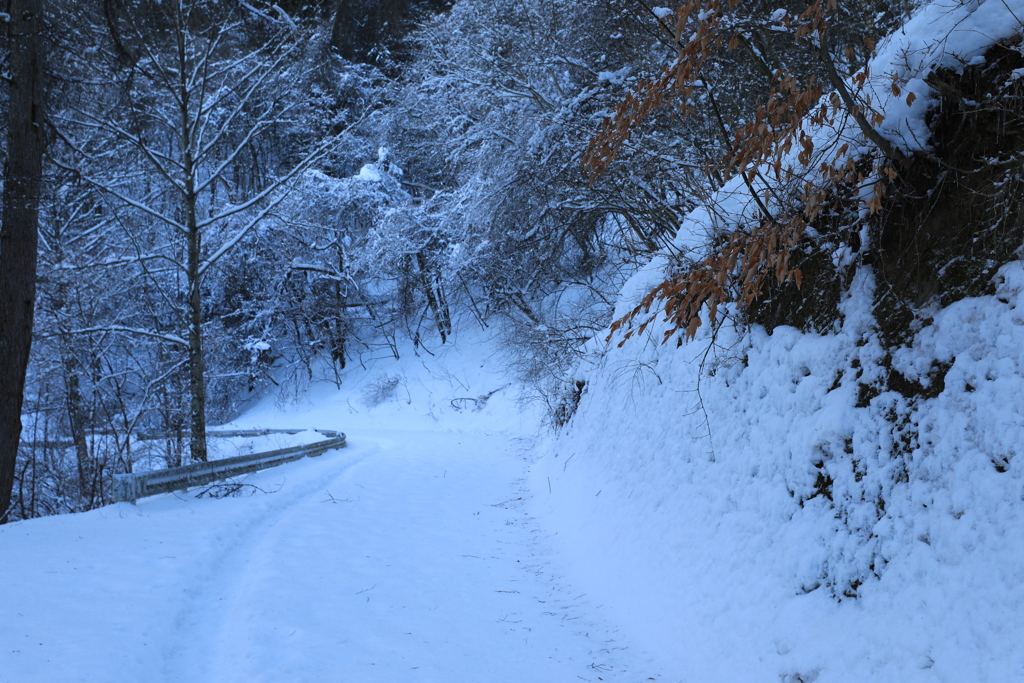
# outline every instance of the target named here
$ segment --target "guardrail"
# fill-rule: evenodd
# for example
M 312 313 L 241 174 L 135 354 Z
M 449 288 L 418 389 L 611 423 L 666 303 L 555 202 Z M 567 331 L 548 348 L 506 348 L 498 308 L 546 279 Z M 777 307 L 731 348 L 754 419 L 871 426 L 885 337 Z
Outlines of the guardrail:
M 250 430 L 207 430 L 206 434 L 208 438 L 255 437 L 277 434 L 297 434 L 308 430 L 304 429 L 252 429 Z M 50 448 L 54 449 L 71 448 L 75 446 L 75 442 L 71 440 L 37 440 L 33 441 L 21 441 L 19 446 L 25 448 Z M 176 432 L 149 430 L 137 430 L 131 433 L 136 440 L 142 441 L 174 438 L 180 435 Z M 87 436 L 110 436 L 116 433 L 111 430 L 92 430 L 87 432 Z M 329 438 L 334 438 L 343 434 L 333 430 L 313 430 Z M 190 431 L 184 430 L 179 434 L 187 439 L 190 435 Z
M 36 440 L 34 441 L 19 441 L 19 448 L 27 448 L 34 449 L 38 448 L 47 449 L 55 449 L 55 450 L 71 448 L 75 446 L 75 442 L 71 440 Z
M 276 434 L 296 434 L 308 430 L 302 429 L 254 429 L 250 430 L 206 430 L 206 437 L 211 438 L 244 437 L 255 437 Z M 154 440 L 177 437 L 177 433 L 173 432 L 150 430 L 138 430 L 133 433 L 137 440 Z M 331 430 L 313 430 L 327 437 L 332 438 L 343 435 L 339 432 Z M 190 430 L 185 430 L 180 433 L 185 437 L 190 436 Z
M 318 456 L 329 450 L 346 446 L 346 438 L 343 433 L 329 432 L 338 435 L 315 443 L 260 453 L 244 455 L 139 474 L 115 474 L 113 478 L 113 502 L 134 502 L 139 498 L 188 488 L 272 467 L 303 458 Z M 284 430 L 273 430 L 278 432 L 297 433 Z

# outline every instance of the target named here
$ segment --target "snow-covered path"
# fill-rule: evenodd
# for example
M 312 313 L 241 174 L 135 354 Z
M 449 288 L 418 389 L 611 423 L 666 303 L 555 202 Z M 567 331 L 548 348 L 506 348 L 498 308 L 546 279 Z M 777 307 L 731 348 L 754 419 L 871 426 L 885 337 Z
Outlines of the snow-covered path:
M 34 520 L 0 528 L 0 681 L 445 681 L 502 681 L 645 680 L 649 675 L 625 664 L 632 656 L 599 621 L 598 611 L 559 579 L 548 550 L 550 541 L 533 523 L 521 481 L 526 465 L 518 446 L 507 437 L 462 432 L 349 432 L 350 447 L 259 473 L 248 480 L 268 493 L 216 500 L 166 495 L 77 515 Z

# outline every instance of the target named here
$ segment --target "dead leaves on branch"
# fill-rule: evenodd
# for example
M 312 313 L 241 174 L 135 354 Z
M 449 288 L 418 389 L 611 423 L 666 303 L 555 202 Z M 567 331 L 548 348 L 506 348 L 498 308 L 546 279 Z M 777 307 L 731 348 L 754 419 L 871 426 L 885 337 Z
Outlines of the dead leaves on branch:
M 745 309 L 760 296 L 767 277 L 774 277 L 779 284 L 791 281 L 802 286 L 802 272 L 789 263 L 807 224 L 802 215 L 785 223 L 765 222 L 749 233 L 734 231 L 723 245 L 693 268 L 669 278 L 651 290 L 631 312 L 612 323 L 607 342 L 623 327 L 628 328 L 619 344 L 620 348 L 634 334 L 641 335 L 659 316 L 658 312 L 650 313 L 660 301 L 668 328 L 663 333 L 662 344 L 680 330 L 684 331 L 686 340 L 693 339 L 706 318 L 713 324 L 717 321 L 719 308 L 732 301 Z M 643 316 L 647 318 L 637 326 L 635 320 Z
M 659 78 L 640 80 L 633 92 L 629 93 L 610 116 L 604 119 L 598 132 L 591 140 L 581 162 L 591 183 L 606 170 L 635 129 L 653 112 L 669 101 L 675 101 L 681 116 L 694 112 L 693 97 L 697 89 L 710 87 L 702 80 L 705 65 L 722 50 L 732 52 L 748 41 L 742 34 L 752 28 L 752 22 L 734 14 L 740 0 L 727 0 L 725 6 L 718 0 L 687 0 L 675 12 L 674 40 L 676 55 L 671 65 L 663 67 Z M 810 143 L 800 124 L 801 120 L 821 97 L 822 91 L 814 76 L 802 87 L 794 74 L 777 68 L 771 76 L 772 86 L 767 98 L 767 105 L 759 108 L 754 119 L 736 131 L 733 148 L 720 163 L 731 172 L 741 172 L 750 163 L 758 163 L 791 147 L 795 138 L 803 145 Z M 821 1 L 814 3 L 796 19 L 786 15 L 778 19 L 779 28 L 792 32 L 796 40 L 814 34 L 822 34 L 826 27 Z
M 730 134 L 719 117 L 726 143 L 723 158 L 707 160 L 708 175 L 725 179 L 742 175 L 762 214 L 759 225 L 751 232 L 736 231 L 706 259 L 657 285 L 631 312 L 612 324 L 609 339 L 622 329 L 626 330 L 619 346 L 635 334 L 642 334 L 659 316 L 657 309 L 662 308 L 666 324 L 663 342 L 681 330 L 689 341 L 706 320 L 716 325 L 720 308 L 731 302 L 741 309 L 749 307 L 761 294 L 768 277 L 802 286 L 802 273 L 790 263 L 798 243 L 827 200 L 827 187 L 873 185 L 870 194 L 861 200 L 870 215 L 880 210 L 886 183 L 896 179 L 892 165 L 880 165 L 871 174 L 853 160 L 848 145 L 842 145 L 832 160 L 825 159 L 815 168 L 815 141 L 807 130 L 835 124 L 838 118 L 848 116 L 877 127 L 882 115 L 871 109 L 870 95 L 851 105 L 849 91 L 823 98 L 824 89 L 814 73 L 803 77 L 780 68 L 773 70 L 765 98 L 748 119 Z M 683 117 L 694 112 L 696 89 L 704 89 L 714 108 L 714 92 L 702 78 L 702 71 L 720 50 L 733 51 L 746 41 L 742 34 L 753 24 L 734 12 L 740 0 L 687 0 L 674 12 L 676 57 L 655 79 L 642 80 L 603 123 L 582 157 L 585 172 L 592 183 L 605 171 L 641 123 L 656 110 L 672 100 Z M 800 16 L 774 15 L 768 22 L 776 22 L 798 42 L 804 40 L 826 46 L 826 11 L 835 9 L 834 0 L 815 0 Z M 781 186 L 802 179 L 803 191 L 790 205 L 799 207 L 782 217 L 772 216 L 755 192 L 755 179 L 765 173 Z M 870 73 L 864 68 L 852 79 L 857 93 L 862 93 Z M 898 97 L 900 88 L 894 80 L 892 90 Z M 864 174 L 882 179 L 875 183 Z M 669 27 L 668 16 L 661 23 Z

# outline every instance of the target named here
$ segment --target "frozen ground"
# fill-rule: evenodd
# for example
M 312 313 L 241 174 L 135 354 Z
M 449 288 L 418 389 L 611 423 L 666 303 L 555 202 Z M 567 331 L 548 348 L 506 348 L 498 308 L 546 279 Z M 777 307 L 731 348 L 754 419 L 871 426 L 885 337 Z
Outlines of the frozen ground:
M 411 682 L 643 680 L 657 673 L 602 620 L 600 606 L 564 581 L 551 542 L 530 514 L 532 499 L 523 484 L 531 440 L 522 437 L 513 395 L 492 397 L 479 411 L 451 399 L 475 397 L 496 389 L 487 359 L 454 354 L 427 369 L 413 356 L 351 373 L 370 385 L 395 384 L 398 391 L 370 410 L 365 386 L 315 388 L 298 406 L 259 405 L 236 424 L 243 427 L 305 426 L 345 430 L 350 446 L 245 478 L 254 487 L 235 498 L 196 498 L 195 491 L 110 506 L 89 513 L 21 522 L 0 528 L 0 682 L 65 681 L 282 681 Z

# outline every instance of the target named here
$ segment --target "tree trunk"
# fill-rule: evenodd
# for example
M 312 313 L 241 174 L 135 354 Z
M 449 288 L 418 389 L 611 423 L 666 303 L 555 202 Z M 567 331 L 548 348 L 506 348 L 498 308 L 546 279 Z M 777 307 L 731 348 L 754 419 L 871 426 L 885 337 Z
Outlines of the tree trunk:
M 343 316 L 347 316 L 346 303 L 346 294 L 342 292 L 341 282 L 337 280 L 334 283 L 334 292 L 337 311 L 333 317 L 333 322 L 330 326 L 331 356 L 337 367 L 343 370 L 346 366 L 347 323 Z M 345 273 L 346 265 L 345 251 L 341 241 L 339 239 L 338 248 L 338 273 Z
M 208 458 L 206 428 L 205 368 L 203 354 L 201 280 L 201 232 L 198 225 L 196 179 L 197 167 L 193 147 L 193 120 L 191 110 L 191 89 L 188 81 L 190 66 L 185 42 L 186 29 L 180 9 L 176 15 L 177 28 L 179 81 L 177 85 L 181 122 L 180 136 L 184 179 L 183 197 L 184 201 L 187 248 L 187 263 L 186 272 L 188 291 L 188 346 L 191 402 L 190 407 L 190 424 L 191 430 L 190 453 L 193 462 L 206 462 Z
M 4 181 L 4 204 L 0 237 L 0 524 L 8 521 L 21 428 L 21 414 L 34 315 L 38 232 L 38 211 L 42 181 L 42 161 L 44 149 L 43 113 L 43 48 L 41 34 L 43 15 L 43 0 L 10 0 L 8 35 L 10 50 L 9 66 L 10 80 L 7 143 L 7 166 Z
M 201 279 L 200 267 L 201 259 L 201 235 L 197 225 L 196 207 L 197 201 L 194 190 L 194 176 L 191 150 L 185 154 L 187 172 L 186 187 L 186 216 L 188 261 L 187 266 L 188 308 L 188 341 L 191 439 L 189 444 L 192 462 L 204 462 L 208 460 L 206 429 L 205 367 L 203 353 Z
M 431 268 L 427 258 L 421 249 L 416 255 L 424 291 L 442 342 L 446 344 L 447 336 L 451 334 L 452 328 L 449 309 L 444 291 L 436 272 Z
M 90 461 L 86 428 L 86 416 L 77 360 L 69 349 L 65 349 L 63 361 L 65 377 L 66 393 L 66 403 L 72 439 L 75 447 L 79 479 L 79 492 L 82 498 L 87 499 L 89 510 L 93 507 L 96 498 L 95 491 L 90 482 L 94 469 Z M 63 343 L 67 344 L 68 340 L 64 339 Z
M 191 406 L 190 415 L 191 438 L 190 449 L 192 462 L 206 462 L 207 458 L 205 382 L 204 373 L 203 344 L 201 328 L 202 318 L 200 276 L 199 270 L 201 245 L 199 232 L 194 228 L 195 218 L 195 204 L 191 203 L 189 214 L 193 225 L 189 225 L 188 248 L 188 310 L 189 332 L 188 336 Z

